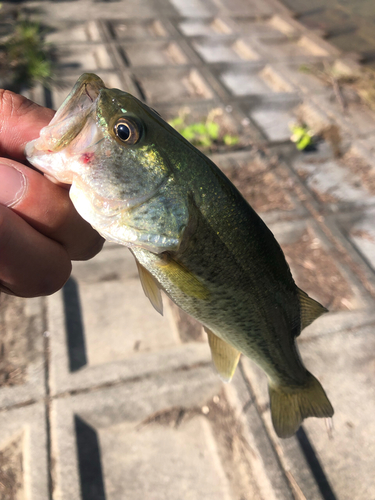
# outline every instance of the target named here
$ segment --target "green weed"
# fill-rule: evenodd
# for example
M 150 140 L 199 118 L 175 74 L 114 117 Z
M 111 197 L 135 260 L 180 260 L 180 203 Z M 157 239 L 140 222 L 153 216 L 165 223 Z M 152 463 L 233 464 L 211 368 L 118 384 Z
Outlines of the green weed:
M 46 86 L 50 86 L 54 71 L 52 60 L 52 48 L 44 42 L 43 35 L 43 31 L 40 25 L 27 19 L 23 18 L 22 14 L 17 14 L 13 27 L 13 32 L 0 43 L 1 59 L 1 69 L 12 90 L 19 91 L 23 88 L 29 88 L 34 86 L 38 82 Z
M 177 130 L 181 135 L 195 146 L 198 147 L 210 149 L 214 148 L 215 146 L 224 145 L 229 147 L 238 144 L 239 140 L 239 136 L 224 133 L 218 122 L 213 120 L 223 114 L 222 108 L 214 108 L 207 116 L 206 120 L 197 122 L 191 124 L 187 124 L 187 118 L 191 111 L 187 108 L 183 108 L 177 117 L 169 121 L 169 124 Z
M 314 135 L 312 131 L 305 125 L 298 124 L 294 124 L 290 126 L 290 128 L 292 133 L 291 137 L 291 141 L 295 143 L 298 150 L 303 151 L 312 146 L 314 139 Z

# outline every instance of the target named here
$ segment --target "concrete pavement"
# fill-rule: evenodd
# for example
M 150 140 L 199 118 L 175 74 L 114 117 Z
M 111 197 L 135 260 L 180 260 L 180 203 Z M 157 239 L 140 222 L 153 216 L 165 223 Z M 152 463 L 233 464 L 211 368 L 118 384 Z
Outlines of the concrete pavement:
M 75 263 L 71 278 L 62 291 L 50 297 L 27 300 L 1 296 L 0 314 L 0 499 L 37 500 L 209 499 L 242 500 L 368 500 L 375 499 L 374 359 L 375 291 L 375 140 L 375 114 L 346 92 L 344 109 L 335 89 L 316 76 L 318 71 L 302 72 L 301 66 L 341 65 L 349 71 L 351 66 L 336 49 L 301 26 L 284 7 L 271 0 L 122 0 L 113 2 L 80 0 L 69 2 L 24 2 L 38 18 L 55 29 L 46 38 L 56 45 L 59 58 L 59 87 L 49 92 L 37 87 L 28 95 L 42 104 L 58 107 L 78 76 L 87 71 L 97 72 L 108 85 L 130 91 L 169 118 L 175 117 L 181 108 L 189 106 L 193 122 L 217 108 L 224 129 L 240 137 L 239 148 L 219 148 L 212 157 L 269 225 L 283 247 L 297 283 L 331 310 L 302 333 L 299 344 L 306 366 L 322 381 L 335 408 L 332 433 L 322 420 L 308 419 L 294 438 L 278 440 L 270 423 L 266 378 L 250 361 L 243 359 L 231 385 L 224 385 L 211 369 L 209 348 L 200 327 L 166 299 L 164 318 L 157 314 L 144 296 L 131 255 L 125 248 L 109 244 L 93 261 Z M 325 137 L 314 152 L 298 154 L 289 140 L 290 126 L 298 117 Z

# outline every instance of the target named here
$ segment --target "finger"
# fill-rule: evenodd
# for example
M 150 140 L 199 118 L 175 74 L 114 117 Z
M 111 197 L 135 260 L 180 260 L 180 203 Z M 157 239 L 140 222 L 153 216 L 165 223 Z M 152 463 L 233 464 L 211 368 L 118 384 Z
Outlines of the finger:
M 71 260 L 87 260 L 97 254 L 102 248 L 104 240 L 76 211 L 71 201 L 67 190 L 51 182 L 41 174 L 21 164 L 8 159 L 0 159 L 0 203 L 9 207 L 37 231 L 61 244 L 65 248 Z
M 38 137 L 41 128 L 47 125 L 51 120 L 54 114 L 53 110 L 40 106 L 24 97 L 9 91 L 0 89 L 0 155 L 14 158 L 21 161 L 25 159 L 24 154 L 24 148 L 26 143 Z
M 0 205 L 0 289 L 8 293 L 12 293 L 18 296 L 31 297 L 50 294 L 60 289 L 69 277 L 71 270 L 71 262 L 66 250 L 58 243 L 46 237 L 28 225 L 26 221 L 21 218 L 10 209 Z

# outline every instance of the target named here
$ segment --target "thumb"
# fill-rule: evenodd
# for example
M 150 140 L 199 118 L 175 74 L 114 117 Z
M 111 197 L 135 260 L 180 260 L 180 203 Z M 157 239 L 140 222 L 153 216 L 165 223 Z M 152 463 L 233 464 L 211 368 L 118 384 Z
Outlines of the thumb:
M 24 175 L 21 171 L 11 167 L 9 164 L 4 163 L 0 165 L 0 204 L 10 207 L 19 201 L 23 197 L 26 187 L 26 179 Z

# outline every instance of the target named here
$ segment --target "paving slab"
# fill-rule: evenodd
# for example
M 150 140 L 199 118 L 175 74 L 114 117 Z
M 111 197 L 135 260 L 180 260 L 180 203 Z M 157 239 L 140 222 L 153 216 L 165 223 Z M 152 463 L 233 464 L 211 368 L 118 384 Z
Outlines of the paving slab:
M 226 87 L 231 94 L 238 97 L 242 96 L 271 95 L 275 93 L 290 93 L 296 90 L 279 72 L 275 71 L 274 67 L 263 62 L 256 65 L 247 66 L 243 65 L 240 67 L 232 66 L 220 68 L 216 71 L 213 69 L 219 79 Z
M 123 48 L 123 52 L 129 65 L 136 67 L 145 66 L 166 66 L 170 65 L 175 66 L 183 65 L 187 63 L 188 59 L 181 44 L 175 41 L 156 41 L 154 40 L 149 42 L 135 43 L 128 43 L 119 46 Z
M 151 39 L 155 40 L 167 37 L 172 28 L 168 19 L 151 18 L 145 20 L 133 19 L 129 20 L 123 19 L 114 19 L 109 20 L 106 24 L 107 28 L 109 31 L 109 36 L 117 40 L 131 39 L 134 40 Z
M 291 131 L 290 127 L 296 122 L 294 111 L 300 103 L 300 98 L 297 93 L 276 92 L 268 95 L 258 95 L 255 99 L 251 99 L 243 102 L 243 108 L 247 115 L 258 127 L 263 134 L 265 139 L 269 143 L 277 143 L 289 141 L 291 135 Z
M 0 497 L 6 499 L 20 499 L 27 498 L 31 500 L 45 500 L 50 497 L 47 430 L 45 407 L 43 403 L 39 403 L 8 411 L 0 411 Z
M 272 15 L 273 11 L 271 6 L 265 2 L 261 0 L 215 0 L 215 4 L 225 13 L 230 13 L 231 15 L 242 16 L 246 15 L 250 17 L 255 18 L 270 16 Z
M 176 103 L 185 104 L 213 98 L 214 94 L 212 90 L 198 69 L 194 68 L 174 68 L 170 67 L 165 69 L 137 69 L 134 73 L 143 89 L 146 100 L 152 105 L 158 105 Z
M 211 37 L 226 36 L 231 35 L 233 31 L 230 24 L 227 20 L 220 17 L 213 17 L 215 18 L 203 19 L 184 19 L 177 22 L 178 30 L 184 35 L 188 37 L 197 37 L 206 36 Z
M 320 204 L 330 211 L 335 212 L 340 212 L 346 210 L 353 210 L 375 204 L 375 185 L 373 179 L 375 179 L 375 170 L 357 154 L 349 150 L 340 158 L 329 157 L 325 159 L 320 155 L 310 154 L 306 154 L 297 158 L 292 164 L 292 166 L 316 198 Z
M 252 49 L 251 45 L 246 43 L 240 38 L 220 40 L 207 38 L 199 40 L 192 41 L 191 44 L 201 57 L 203 61 L 209 64 L 216 63 L 233 63 L 245 61 L 251 61 L 260 59 L 260 56 Z
M 203 17 L 212 15 L 215 10 L 209 3 L 201 0 L 193 0 L 189 2 L 182 0 L 170 0 L 170 4 L 175 8 L 179 15 L 187 18 L 192 17 Z
M 2 295 L 0 302 L 0 324 L 1 344 L 0 367 L 0 409 L 26 403 L 39 399 L 45 395 L 44 329 L 43 306 L 44 299 L 40 298 L 28 299 L 30 300 Z
M 341 215 L 338 219 L 338 223 L 342 232 L 349 240 L 357 251 L 361 254 L 373 271 L 375 271 L 375 234 L 374 229 L 375 211 L 375 207 L 370 207 L 365 210 L 354 212 L 345 215 Z
M 102 454 L 109 498 L 121 498 L 125 491 L 133 499 L 155 498 L 172 499 L 178 498 L 195 500 L 204 497 L 213 497 L 225 500 L 230 499 L 229 486 L 217 457 L 217 450 L 212 432 L 205 418 L 198 416 L 191 420 L 180 424 L 178 430 L 158 424 L 145 427 L 141 432 L 134 433 L 134 424 L 125 423 L 116 425 L 99 433 L 102 445 Z

